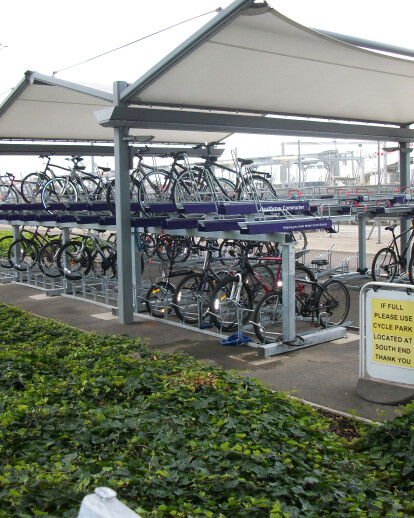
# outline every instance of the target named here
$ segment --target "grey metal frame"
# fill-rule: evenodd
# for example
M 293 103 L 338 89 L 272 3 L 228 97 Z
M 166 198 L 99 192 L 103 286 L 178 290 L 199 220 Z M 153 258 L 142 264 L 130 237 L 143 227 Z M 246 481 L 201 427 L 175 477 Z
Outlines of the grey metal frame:
M 179 111 L 163 109 L 135 108 L 124 106 L 109 107 L 94 112 L 99 124 L 105 127 L 113 127 L 126 126 L 132 128 L 181 130 L 196 131 L 219 131 L 231 133 L 241 133 L 275 135 L 289 135 L 324 138 L 331 137 L 349 139 L 407 142 L 414 141 L 414 130 L 396 125 L 349 124 L 338 122 L 299 120 L 292 120 L 259 116 L 241 115 L 230 113 L 214 113 L 190 111 Z

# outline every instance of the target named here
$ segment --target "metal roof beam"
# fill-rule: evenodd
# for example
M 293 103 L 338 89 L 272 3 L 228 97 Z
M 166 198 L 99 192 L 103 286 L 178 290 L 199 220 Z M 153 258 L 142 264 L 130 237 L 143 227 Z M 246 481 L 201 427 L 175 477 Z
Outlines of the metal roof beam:
M 86 145 L 72 145 L 48 144 L 6 143 L 0 143 L 0 155 L 18 156 L 31 155 L 35 156 L 42 155 L 65 156 L 71 156 L 75 155 L 82 156 L 114 156 L 114 147 L 111 145 L 106 146 Z M 207 153 L 206 148 L 174 146 L 151 146 L 142 147 L 138 146 L 134 147 L 130 146 L 130 151 L 131 155 L 152 156 L 163 156 L 172 153 L 185 153 L 190 157 L 198 158 Z M 209 147 L 209 155 L 219 157 L 223 153 L 224 148 Z
M 357 139 L 359 140 L 409 142 L 414 141 L 414 129 L 383 125 L 351 124 L 335 122 L 315 121 L 240 115 L 154 109 L 119 107 L 110 107 L 94 112 L 99 124 L 105 127 L 124 127 L 148 129 L 178 130 L 185 131 L 216 131 L 230 133 L 239 133 L 277 135 L 286 135 L 325 138 Z
M 314 28 L 311 29 L 329 37 L 352 45 L 373 50 L 381 51 L 404 56 L 414 57 L 414 50 L 385 43 L 379 42 L 338 33 Z
M 56 156 L 68 156 L 72 155 L 87 156 L 114 156 L 114 149 L 112 145 L 106 146 L 69 145 L 55 144 L 47 144 L 7 143 L 0 143 L 0 155 L 14 155 L 18 156 L 27 155 L 35 155 L 48 154 Z

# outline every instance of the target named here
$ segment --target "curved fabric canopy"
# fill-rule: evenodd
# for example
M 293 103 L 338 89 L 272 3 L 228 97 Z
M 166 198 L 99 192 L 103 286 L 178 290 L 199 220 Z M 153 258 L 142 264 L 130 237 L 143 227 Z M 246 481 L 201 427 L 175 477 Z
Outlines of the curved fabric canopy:
M 24 78 L 0 107 L 0 139 L 9 140 L 36 140 L 104 142 L 113 141 L 114 135 L 112 128 L 104 128 L 96 122 L 94 111 L 113 106 L 113 95 L 114 94 L 29 71 Z M 195 132 L 172 130 L 152 129 L 148 131 L 130 129 L 129 134 L 138 143 L 168 143 L 195 144 L 214 141 L 219 141 L 226 137 L 229 133 L 215 132 L 211 133 L 194 131 Z
M 124 92 L 123 100 L 135 105 L 161 105 L 218 109 L 269 114 L 284 114 L 356 121 L 371 121 L 409 125 L 414 119 L 414 103 L 411 98 L 414 87 L 414 61 L 393 57 L 364 49 L 342 42 L 300 25 L 284 16 L 265 4 L 252 4 L 245 0 L 243 8 L 214 30 L 201 32 L 195 35 L 168 56 Z

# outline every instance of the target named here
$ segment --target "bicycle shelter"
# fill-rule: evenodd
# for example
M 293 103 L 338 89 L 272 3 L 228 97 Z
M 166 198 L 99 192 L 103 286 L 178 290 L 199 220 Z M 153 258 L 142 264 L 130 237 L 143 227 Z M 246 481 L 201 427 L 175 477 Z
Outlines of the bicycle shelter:
M 378 207 L 377 200 L 362 198 L 360 206 L 348 207 L 337 198 L 304 200 L 308 208 L 282 216 L 278 210 L 258 211 L 248 206 L 202 208 L 203 217 L 179 218 L 174 212 L 161 224 L 170 234 L 212 236 L 211 232 L 227 238 L 250 240 L 276 240 L 283 243 L 283 265 L 288 281 L 283 285 L 284 317 L 284 339 L 289 342 L 295 338 L 294 305 L 294 246 L 285 240 L 286 232 L 310 228 L 330 228 L 333 222 L 354 219 L 359 220 L 359 248 L 364 270 L 365 227 L 367 218 L 391 212 L 401 218 L 402 230 L 409 228 L 407 217 L 414 213 L 409 174 L 409 143 L 414 141 L 414 132 L 409 126 L 414 120 L 414 108 L 407 101 L 414 85 L 414 62 L 369 51 L 299 25 L 283 16 L 265 3 L 256 3 L 252 0 L 236 0 L 131 86 L 121 81 L 115 83 L 111 94 L 30 72 L 0 107 L 0 140 L 56 140 L 94 142 L 113 142 L 116 185 L 116 220 L 110 221 L 116 227 L 118 242 L 118 298 L 119 318 L 122 323 L 131 323 L 133 318 L 133 279 L 140 276 L 138 260 L 134 265 L 131 241 L 131 204 L 129 196 L 128 173 L 134 146 L 144 143 L 150 145 L 169 143 L 184 145 L 223 141 L 229 134 L 238 133 L 346 138 L 397 142 L 400 150 L 400 186 L 403 192 L 398 199 L 394 194 Z M 113 152 L 106 146 L 73 144 L 56 149 L 58 153 L 101 154 Z M 41 144 L 0 144 L 1 153 L 37 153 Z M 160 220 L 136 222 L 137 227 L 160 229 Z M 326 330 L 321 340 L 329 340 L 336 336 L 332 330 Z M 273 348 L 263 347 L 264 355 L 273 354 Z M 48 143 L 43 147 L 52 153 L 55 145 Z M 240 221 L 234 221 L 234 211 L 239 211 Z M 310 213 L 310 204 L 319 208 L 315 213 Z M 308 339 L 313 343 L 320 338 L 314 336 Z M 303 81 L 303 77 L 312 77 L 312 81 Z M 246 63 L 245 71 L 239 63 Z M 200 206 L 193 213 L 200 214 Z

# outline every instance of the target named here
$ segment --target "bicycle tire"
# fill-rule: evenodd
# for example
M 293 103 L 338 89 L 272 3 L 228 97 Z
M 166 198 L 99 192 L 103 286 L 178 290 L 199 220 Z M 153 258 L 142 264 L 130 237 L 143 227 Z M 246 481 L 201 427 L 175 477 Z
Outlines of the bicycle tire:
M 399 272 L 400 266 L 395 253 L 394 250 L 388 247 L 386 247 L 379 250 L 375 256 L 373 260 L 371 272 L 372 277 L 374 281 L 381 282 L 392 282 L 393 280 Z
M 8 258 L 8 253 L 11 245 L 14 241 L 14 239 L 13 235 L 8 235 L 1 238 L 0 239 L 0 266 L 3 268 L 9 269 L 13 267 L 13 266 Z
M 142 250 L 145 255 L 149 258 L 153 257 L 156 251 L 156 241 L 152 235 L 147 233 L 143 233 L 140 239 L 141 241 L 140 245 Z
M 324 328 L 330 325 L 341 325 L 345 320 L 349 312 L 350 304 L 350 299 L 349 292 L 344 283 L 338 280 L 330 279 L 321 285 L 321 289 L 316 302 L 318 320 Z
M 82 240 L 71 240 L 62 246 L 58 252 L 56 260 L 58 269 L 60 270 L 65 278 L 72 281 L 80 280 L 84 276 L 88 274 L 92 267 L 92 256 L 89 249 Z
M 172 199 L 175 206 L 176 210 L 180 210 L 183 204 L 190 203 L 207 203 L 215 201 L 215 192 L 212 188 L 214 180 L 208 181 L 208 176 L 210 173 L 205 169 L 201 172 L 189 170 L 183 171 L 175 180 L 172 187 Z
M 236 189 L 236 185 L 230 180 L 226 178 L 220 177 L 215 177 L 215 180 L 218 182 L 223 200 L 224 201 L 233 201 L 237 199 Z M 218 201 L 222 201 L 220 194 Z
M 164 318 L 167 310 L 167 315 L 171 314 L 172 310 L 172 301 L 175 290 L 173 285 L 167 281 L 160 281 L 162 282 L 155 283 L 150 287 L 146 295 L 145 301 L 148 313 L 157 318 Z
M 10 185 L 0 185 L 0 201 L 4 203 L 17 203 L 20 201 L 20 197 L 15 188 Z
M 62 245 L 62 241 L 57 239 L 49 242 L 40 248 L 38 256 L 38 264 L 41 271 L 45 276 L 52 278 L 58 278 L 62 276 L 62 272 L 58 269 L 56 261 L 57 255 Z
M 220 244 L 218 253 L 220 261 L 223 265 L 228 267 L 233 266 L 240 264 L 240 259 L 243 251 L 245 247 L 245 243 L 238 240 L 228 239 L 224 239 Z M 228 260 L 231 258 L 235 259 L 232 261 Z
M 268 292 L 257 302 L 252 320 L 254 323 L 254 331 L 256 336 L 261 343 L 270 343 L 275 342 L 277 338 L 282 332 L 282 295 L 280 290 Z
M 149 206 L 153 203 L 166 202 L 170 202 L 172 195 L 172 185 L 173 183 L 170 176 L 166 173 L 161 171 L 151 171 L 145 175 L 139 183 L 137 198 L 143 213 L 150 217 L 152 213 Z
M 12 242 L 10 246 L 8 253 L 8 257 L 9 261 L 13 268 L 18 271 L 25 272 L 30 270 L 37 264 L 38 252 L 38 248 L 36 244 L 31 240 L 24 238 L 20 238 Z M 18 253 L 16 257 L 16 254 L 17 246 L 18 248 Z
M 167 250 L 168 246 L 170 246 L 169 244 L 172 239 L 172 237 L 168 235 L 161 235 L 157 237 L 156 241 L 156 245 L 155 252 L 158 257 L 161 261 L 165 262 L 169 261 Z
M 111 213 L 115 215 L 116 210 L 115 205 L 115 180 L 111 180 L 108 184 L 105 190 L 106 200 L 107 205 Z M 131 202 L 139 202 L 139 182 L 135 179 L 130 177 L 130 198 Z M 140 212 L 138 211 L 134 211 L 135 214 Z
M 294 241 L 298 250 L 304 250 L 307 248 L 308 244 L 308 239 L 305 231 L 294 231 L 290 234 L 292 235 L 293 243 Z
M 278 199 L 277 193 L 271 183 L 265 178 L 261 175 L 252 174 L 252 178 L 258 197 L 262 201 L 273 201 Z
M 199 306 L 202 317 L 208 310 L 210 299 L 214 290 L 214 284 L 212 280 L 200 273 L 191 273 L 186 276 L 177 284 L 173 298 L 174 311 L 179 319 L 183 322 L 189 324 L 195 324 L 199 323 Z
M 216 328 L 225 332 L 232 332 L 238 329 L 238 313 L 241 313 L 241 319 L 243 326 L 250 318 L 253 304 L 252 295 L 249 286 L 243 281 L 241 285 L 239 301 L 238 302 L 231 299 L 232 288 L 236 286 L 240 282 L 237 276 L 228 276 L 218 283 L 210 299 L 209 308 L 211 319 Z
M 184 262 L 189 258 L 191 252 L 191 248 L 189 240 L 185 237 L 173 236 L 169 246 L 166 247 L 166 251 L 167 257 L 169 261 L 174 261 L 175 263 Z
M 43 205 L 48 212 L 52 214 L 51 208 L 51 204 L 59 202 L 68 203 L 78 201 L 78 192 L 74 183 L 65 177 L 57 177 L 47 181 L 43 187 L 41 194 L 41 200 Z
M 35 173 L 30 173 L 23 178 L 21 185 L 21 193 L 22 197 L 26 203 L 30 203 L 41 202 L 41 192 L 44 185 L 50 178 L 44 173 L 34 172 Z
M 410 283 L 414 285 L 414 254 L 412 254 L 412 255 L 409 262 L 408 271 Z
M 112 278 L 112 279 L 116 278 L 117 272 L 117 261 L 116 263 L 117 256 L 116 251 L 109 246 L 105 245 L 100 247 L 100 251 L 98 250 L 95 251 L 92 256 L 92 269 L 97 276 L 102 277 Z

